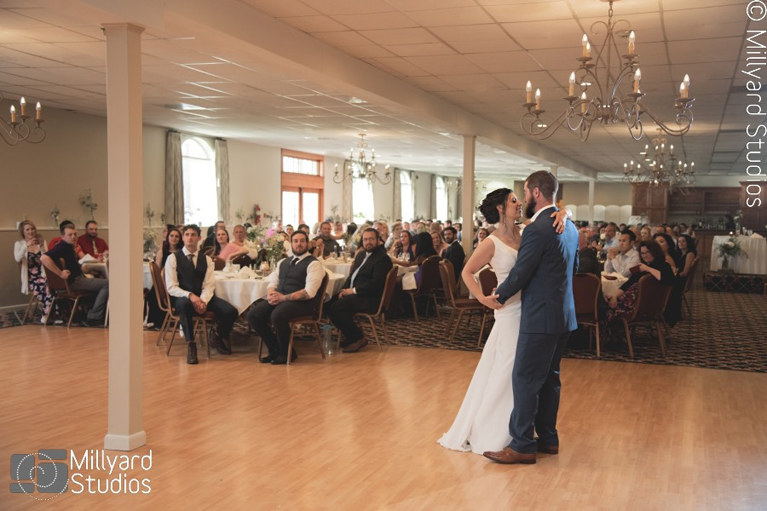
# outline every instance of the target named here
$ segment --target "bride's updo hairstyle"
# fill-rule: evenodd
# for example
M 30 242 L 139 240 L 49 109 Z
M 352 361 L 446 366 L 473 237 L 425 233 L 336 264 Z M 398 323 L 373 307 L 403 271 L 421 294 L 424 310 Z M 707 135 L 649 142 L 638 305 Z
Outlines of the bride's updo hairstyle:
M 479 207 L 480 212 L 488 223 L 495 224 L 500 221 L 500 215 L 497 207 L 502 205 L 502 211 L 505 211 L 505 207 L 508 196 L 513 190 L 506 188 L 500 188 L 489 193 L 482 202 Z

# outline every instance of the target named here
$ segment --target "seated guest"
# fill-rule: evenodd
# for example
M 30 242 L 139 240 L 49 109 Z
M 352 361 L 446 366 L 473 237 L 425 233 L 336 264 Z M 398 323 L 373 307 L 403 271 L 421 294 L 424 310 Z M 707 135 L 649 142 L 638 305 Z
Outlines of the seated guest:
M 257 257 L 257 250 L 249 244 L 246 238 L 246 231 L 244 225 L 236 225 L 233 229 L 233 235 L 234 239 L 228 242 L 218 255 L 221 259 L 227 260 L 231 260 L 243 255 L 247 255 L 251 260 L 255 260 Z
M 482 241 L 488 237 L 490 233 L 489 232 L 487 228 L 481 227 L 477 232 L 475 238 L 474 242 L 474 246 L 475 250 L 476 248 Z
M 441 232 L 442 231 L 432 230 L 430 234 L 432 240 L 432 244 L 437 255 L 442 256 L 443 251 L 447 248 L 447 244 L 444 241 Z
M 295 230 L 292 224 L 287 224 L 285 227 L 285 233 L 289 239 L 292 234 Z
M 167 233 L 162 243 L 161 249 L 157 252 L 155 262 L 160 269 L 164 268 L 169 255 L 178 251 L 183 247 L 181 231 L 174 226 L 167 226 Z
M 447 248 L 443 251 L 442 255 L 443 259 L 449 260 L 453 266 L 455 274 L 456 282 L 460 282 L 460 278 L 465 259 L 465 253 L 462 246 L 457 239 L 457 231 L 453 226 L 447 227 L 443 230 L 443 235 L 447 244 Z
M 640 232 L 639 241 L 648 241 L 652 239 L 652 232 L 650 227 L 646 225 L 645 225 L 640 228 Z
M 98 223 L 94 220 L 89 220 L 85 225 L 86 233 L 81 236 L 77 239 L 77 245 L 82 249 L 83 253 L 91 256 L 100 261 L 104 260 L 105 254 L 109 249 L 108 245 L 104 239 L 98 237 Z
M 663 253 L 665 261 L 668 263 L 672 270 L 674 275 L 677 275 L 678 271 L 677 263 L 678 257 L 676 247 L 671 237 L 665 233 L 657 233 L 653 236 L 653 240 L 660 246 Z
M 202 248 L 203 253 L 212 253 L 215 248 L 216 244 L 216 233 L 218 229 L 222 228 L 226 228 L 224 221 L 218 220 L 213 226 L 209 227 L 206 238 L 203 243 Z
M 632 274 L 627 281 L 622 284 L 615 294 L 607 296 L 609 307 L 606 318 L 608 323 L 621 314 L 628 314 L 633 310 L 638 292 L 638 281 L 643 276 L 649 274 L 664 285 L 672 286 L 674 279 L 673 271 L 665 260 L 664 253 L 657 242 L 651 240 L 640 242 L 639 251 L 642 262 L 639 266 L 639 271 Z
M 200 228 L 195 225 L 185 225 L 183 229 L 183 248 L 168 257 L 165 267 L 165 283 L 172 305 L 178 314 L 188 345 L 187 364 L 198 364 L 193 318 L 196 315 L 201 316 L 207 311 L 215 311 L 217 322 L 217 338 L 212 340 L 211 344 L 220 354 L 231 355 L 231 350 L 227 343 L 228 338 L 238 314 L 237 310 L 230 304 L 214 295 L 215 284 L 213 260 L 198 250 L 200 238 Z
M 47 250 L 50 250 L 58 244 L 62 240 L 62 236 L 56 236 L 48 243 Z M 68 226 L 74 229 L 75 227 L 74 223 L 65 219 L 64 221 L 59 224 L 59 231 L 62 232 L 64 231 L 64 227 Z M 78 261 L 82 258 L 85 254 L 80 246 L 76 242 L 74 248 Z
M 346 281 L 343 288 L 327 306 L 326 310 L 329 319 L 343 333 L 345 340 L 341 344 L 344 352 L 355 352 L 366 346 L 368 342 L 354 320 L 354 314 L 358 312 L 374 313 L 379 305 L 388 271 L 392 268 L 392 263 L 385 250 L 379 243 L 379 232 L 372 228 L 368 228 L 362 234 L 362 245 L 364 250 L 357 255 L 352 266 L 350 275 Z
M 613 247 L 617 248 L 618 244 L 618 238 L 616 237 L 617 225 L 611 222 L 605 226 L 604 231 L 604 239 L 602 247 L 604 252 L 606 253 L 608 249 Z
M 414 251 L 414 246 L 411 231 L 403 229 L 400 233 L 399 241 L 394 242 L 389 252 L 390 256 L 395 258 L 397 264 L 408 265 L 415 260 Z
M 53 298 L 48 289 L 45 275 L 41 261 L 42 251 L 45 243 L 42 237 L 38 232 L 34 223 L 28 220 L 24 220 L 19 223 L 18 229 L 21 239 L 15 242 L 14 251 L 15 260 L 19 263 L 21 270 L 21 292 L 26 295 L 31 291 L 36 300 L 40 302 L 42 309 L 42 316 L 41 323 L 46 324 L 51 308 Z
M 697 256 L 697 253 L 694 240 L 688 234 L 680 234 L 677 241 L 678 245 L 678 250 L 680 255 L 677 261 L 679 272 L 675 280 L 664 317 L 667 323 L 672 327 L 681 319 L 681 313 L 683 294 L 693 264 Z
M 228 231 L 224 228 L 217 228 L 215 232 L 215 241 L 213 253 L 213 257 L 219 258 L 222 251 L 228 246 L 229 242 L 229 236 Z
M 296 359 L 295 353 L 288 354 L 290 331 L 289 321 L 294 318 L 312 314 L 312 300 L 318 291 L 325 273 L 322 263 L 308 252 L 309 237 L 303 230 L 293 232 L 291 240 L 292 257 L 280 260 L 275 271 L 270 274 L 267 280 L 267 298 L 256 301 L 248 314 L 248 324 L 262 338 L 268 349 L 268 355 L 259 359 L 261 363 L 286 364 L 290 355 L 292 361 Z
M 633 247 L 636 236 L 631 230 L 625 230 L 620 234 L 618 247 L 612 247 L 607 250 L 607 259 L 604 266 L 605 272 L 612 273 L 618 273 L 625 277 L 630 277 L 631 273 L 630 268 L 637 266 L 640 262 L 638 252 Z
M 578 273 L 590 273 L 600 277 L 602 269 L 601 265 L 598 259 L 598 254 L 596 249 L 590 246 L 587 246 L 579 251 L 578 266 Z
M 400 239 L 400 234 L 402 231 L 402 222 L 395 222 L 392 227 L 391 233 L 390 233 L 388 238 L 384 241 L 384 247 L 387 251 L 391 249 L 391 247 L 394 243 Z
M 62 241 L 42 255 L 41 260 L 47 271 L 54 274 L 67 281 L 72 290 L 92 291 L 98 293 L 84 323 L 85 326 L 103 326 L 109 294 L 108 280 L 101 278 L 86 278 L 80 267 L 75 249 L 77 233 L 73 226 L 65 226 L 61 232 Z M 58 266 L 62 258 L 64 262 L 64 269 Z
M 415 276 L 416 283 L 420 285 L 422 266 L 422 264 L 425 259 L 431 256 L 438 255 L 434 249 L 432 239 L 430 234 L 426 232 L 421 232 L 415 236 L 415 249 L 414 247 L 415 262 L 418 266 Z
M 336 240 L 333 237 L 331 233 L 332 229 L 332 224 L 327 221 L 321 223 L 319 236 L 315 237 L 313 241 L 315 242 L 314 256 L 318 258 L 323 257 L 327 257 L 331 254 L 340 251 L 340 247 Z
M 459 222 L 455 222 L 454 226 L 457 232 L 457 236 L 456 236 L 459 243 L 462 242 L 462 224 Z

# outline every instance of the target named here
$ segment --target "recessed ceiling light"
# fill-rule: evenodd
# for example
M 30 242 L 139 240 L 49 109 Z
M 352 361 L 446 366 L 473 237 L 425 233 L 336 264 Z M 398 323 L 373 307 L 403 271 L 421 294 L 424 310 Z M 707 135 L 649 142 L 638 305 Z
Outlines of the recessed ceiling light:
M 352 97 L 347 101 L 351 104 L 358 105 L 362 104 L 366 104 L 369 103 L 365 100 L 360 98 L 354 97 Z
M 206 108 L 201 106 L 185 103 L 179 103 L 177 104 L 165 104 L 166 108 L 174 110 L 182 110 L 186 111 L 197 110 L 206 110 Z

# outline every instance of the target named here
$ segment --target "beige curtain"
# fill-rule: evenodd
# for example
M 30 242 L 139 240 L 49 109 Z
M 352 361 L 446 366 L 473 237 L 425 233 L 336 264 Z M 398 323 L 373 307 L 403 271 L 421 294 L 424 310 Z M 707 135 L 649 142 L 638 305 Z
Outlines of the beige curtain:
M 165 214 L 167 223 L 180 224 L 184 223 L 184 201 L 183 186 L 182 165 L 181 144 L 180 133 L 175 131 L 169 130 L 166 136 L 165 177 Z
M 217 184 L 217 191 L 219 218 L 223 220 L 228 224 L 230 223 L 230 196 L 229 173 L 228 144 L 226 140 L 219 139 L 215 139 L 214 143 Z
M 344 160 L 342 168 L 344 178 L 342 182 L 342 200 L 341 215 L 344 222 L 351 222 L 353 219 L 353 204 L 352 181 L 346 177 L 346 169 L 348 164 L 350 164 L 349 160 Z
M 440 177 L 435 174 L 431 174 L 431 183 L 430 198 L 429 219 L 436 219 L 437 215 L 436 208 L 436 190 L 437 178 Z

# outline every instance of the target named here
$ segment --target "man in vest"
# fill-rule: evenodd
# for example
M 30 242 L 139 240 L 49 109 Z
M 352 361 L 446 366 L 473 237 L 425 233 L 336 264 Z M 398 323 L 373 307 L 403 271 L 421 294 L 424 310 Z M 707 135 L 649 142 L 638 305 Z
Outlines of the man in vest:
M 392 266 L 392 262 L 383 246 L 379 242 L 380 238 L 377 230 L 373 228 L 368 228 L 363 231 L 362 238 L 363 249 L 355 258 L 350 275 L 339 294 L 327 305 L 327 314 L 332 323 L 344 334 L 345 340 L 341 345 L 345 353 L 356 352 L 365 347 L 368 343 L 361 330 L 354 321 L 354 314 L 358 312 L 374 313 L 378 308 L 384 289 L 387 275 Z
M 202 315 L 207 311 L 215 312 L 218 323 L 218 338 L 210 342 L 220 354 L 231 355 L 231 350 L 226 341 L 238 316 L 237 309 L 224 300 L 214 296 L 215 283 L 214 274 L 214 265 L 211 258 L 199 252 L 200 228 L 195 225 L 187 225 L 183 227 L 183 247 L 180 251 L 170 254 L 165 264 L 165 278 L 167 290 L 171 298 L 171 303 L 178 314 L 188 345 L 187 364 L 198 364 L 193 322 L 194 315 Z
M 308 236 L 304 231 L 298 230 L 291 235 L 291 245 L 293 256 L 283 259 L 277 264 L 277 269 L 267 278 L 267 294 L 265 299 L 258 300 L 248 313 L 248 321 L 250 326 L 263 340 L 269 351 L 268 355 L 259 359 L 261 363 L 286 364 L 288 359 L 288 349 L 290 332 L 289 321 L 294 318 L 312 314 L 312 300 L 318 291 L 325 273 L 321 262 L 308 252 L 309 240 Z M 296 360 L 296 354 L 291 353 L 291 361 Z

